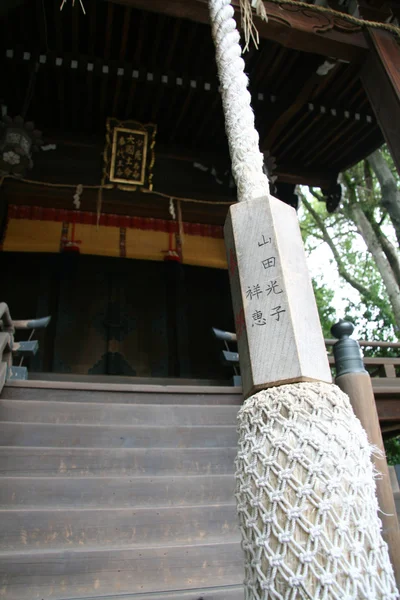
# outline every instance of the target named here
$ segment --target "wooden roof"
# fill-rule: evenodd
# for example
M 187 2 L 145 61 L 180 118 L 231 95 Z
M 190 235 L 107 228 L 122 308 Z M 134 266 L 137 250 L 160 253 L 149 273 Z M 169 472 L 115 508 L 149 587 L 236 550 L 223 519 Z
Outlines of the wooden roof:
M 228 152 L 210 29 L 208 24 L 168 14 L 147 11 L 132 6 L 143 1 L 125 0 L 126 5 L 100 0 L 85 0 L 86 16 L 81 12 L 78 2 L 74 10 L 68 3 L 61 14 L 56 0 L 25 0 L 11 10 L 0 22 L 3 90 L 0 97 L 7 106 L 10 116 L 20 113 L 26 96 L 30 75 L 38 62 L 36 82 L 27 115 L 50 139 L 59 135 L 104 135 L 106 117 L 113 116 L 157 123 L 158 127 L 157 143 L 176 153 L 211 157 L 228 163 Z M 342 170 L 358 161 L 381 144 L 383 139 L 359 79 L 359 71 L 366 51 L 359 42 L 359 32 L 346 33 L 346 40 L 358 35 L 350 62 L 328 59 L 334 66 L 326 75 L 318 75 L 317 70 L 328 58 L 320 54 L 288 47 L 270 39 L 262 39 L 258 51 L 253 48 L 245 55 L 261 147 L 276 156 L 280 180 L 292 183 L 325 184 Z M 147 6 L 156 10 L 159 3 L 147 0 Z M 276 29 L 271 23 L 272 37 L 276 37 Z M 315 35 L 316 48 L 322 35 Z M 177 4 L 163 0 L 165 6 Z

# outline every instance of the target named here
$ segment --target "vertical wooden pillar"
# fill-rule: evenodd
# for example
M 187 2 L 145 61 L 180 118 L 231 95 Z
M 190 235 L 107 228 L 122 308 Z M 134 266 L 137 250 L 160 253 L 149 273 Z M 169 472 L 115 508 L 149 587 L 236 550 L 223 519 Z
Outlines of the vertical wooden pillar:
M 36 305 L 35 317 L 40 318 L 46 315 L 52 315 L 52 310 L 51 304 L 52 296 L 52 290 L 54 283 L 54 276 L 51 271 L 52 261 L 53 257 L 51 255 L 41 254 L 38 259 L 38 277 L 40 282 L 38 289 Z M 49 370 L 45 364 L 45 359 L 46 345 L 51 342 L 48 327 L 36 331 L 35 336 L 39 343 L 39 350 L 35 355 L 31 357 L 29 364 L 29 371 L 34 372 L 41 372 Z
M 166 290 L 166 300 L 168 339 L 168 375 L 171 377 L 190 377 L 190 358 L 187 319 L 187 297 L 184 274 L 183 265 L 174 261 L 165 261 Z
M 2 246 L 5 236 L 8 218 L 8 203 L 6 194 L 4 192 L 4 180 L 0 177 L 0 250 Z
M 398 170 L 400 173 L 400 47 L 398 41 L 392 33 L 382 30 L 368 28 L 367 35 L 370 51 L 361 72 L 361 79 L 375 114 Z
M 341 321 L 332 328 L 332 334 L 340 340 L 333 347 L 337 372 L 336 377 L 336 383 L 349 397 L 354 411 L 366 432 L 370 443 L 379 449 L 383 453 L 382 457 L 373 456 L 374 465 L 381 476 L 375 480 L 379 507 L 381 512 L 379 516 L 382 522 L 382 534 L 389 547 L 390 558 L 394 569 L 397 585 L 400 585 L 400 532 L 387 462 L 384 453 L 384 448 L 370 375 L 364 369 L 361 352 L 357 342 L 348 338 L 354 332 L 354 326 L 348 322 Z

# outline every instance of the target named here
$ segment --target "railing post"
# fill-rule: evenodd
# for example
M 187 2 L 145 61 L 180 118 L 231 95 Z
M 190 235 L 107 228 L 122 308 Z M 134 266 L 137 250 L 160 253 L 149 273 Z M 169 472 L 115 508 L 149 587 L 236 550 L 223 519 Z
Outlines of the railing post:
M 341 321 L 332 327 L 331 331 L 334 337 L 339 340 L 333 347 L 336 369 L 336 383 L 349 397 L 354 411 L 366 432 L 370 443 L 381 450 L 382 456 L 373 456 L 373 462 L 380 475 L 376 480 L 376 487 L 379 506 L 381 512 L 380 516 L 383 528 L 382 534 L 389 547 L 390 556 L 398 585 L 400 584 L 400 533 L 388 467 L 384 452 L 384 447 L 374 395 L 370 376 L 364 367 L 362 354 L 358 342 L 350 338 L 354 330 L 354 326 L 350 322 Z

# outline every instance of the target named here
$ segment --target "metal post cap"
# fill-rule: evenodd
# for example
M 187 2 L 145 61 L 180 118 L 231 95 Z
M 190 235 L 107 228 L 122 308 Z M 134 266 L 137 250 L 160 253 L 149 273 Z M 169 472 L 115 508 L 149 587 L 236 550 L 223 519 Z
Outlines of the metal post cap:
M 354 325 L 350 322 L 341 320 L 331 328 L 331 334 L 339 340 L 333 347 L 333 351 L 335 359 L 336 373 L 336 377 L 350 373 L 366 373 L 363 362 L 363 359 L 360 347 L 357 341 L 350 338 L 350 337 L 354 331 Z

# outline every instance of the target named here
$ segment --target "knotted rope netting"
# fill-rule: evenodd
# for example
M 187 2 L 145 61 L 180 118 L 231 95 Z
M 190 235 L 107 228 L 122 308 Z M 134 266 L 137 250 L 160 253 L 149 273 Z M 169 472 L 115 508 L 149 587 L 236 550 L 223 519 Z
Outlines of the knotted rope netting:
M 299 383 L 270 388 L 257 393 L 246 400 L 238 415 L 239 446 L 236 464 L 236 497 L 245 561 L 245 594 L 247 600 L 285 599 L 340 600 L 394 600 L 398 595 L 387 546 L 382 537 L 375 488 L 374 470 L 371 460 L 372 449 L 346 395 L 337 386 L 321 383 Z M 233 173 L 237 185 L 239 202 L 269 195 L 268 179 L 263 172 L 263 161 L 253 115 L 238 33 L 230 0 L 209 0 L 210 13 Z M 248 4 L 245 14 L 249 16 L 250 0 L 241 0 L 242 7 Z M 255 0 L 259 9 L 262 2 Z

